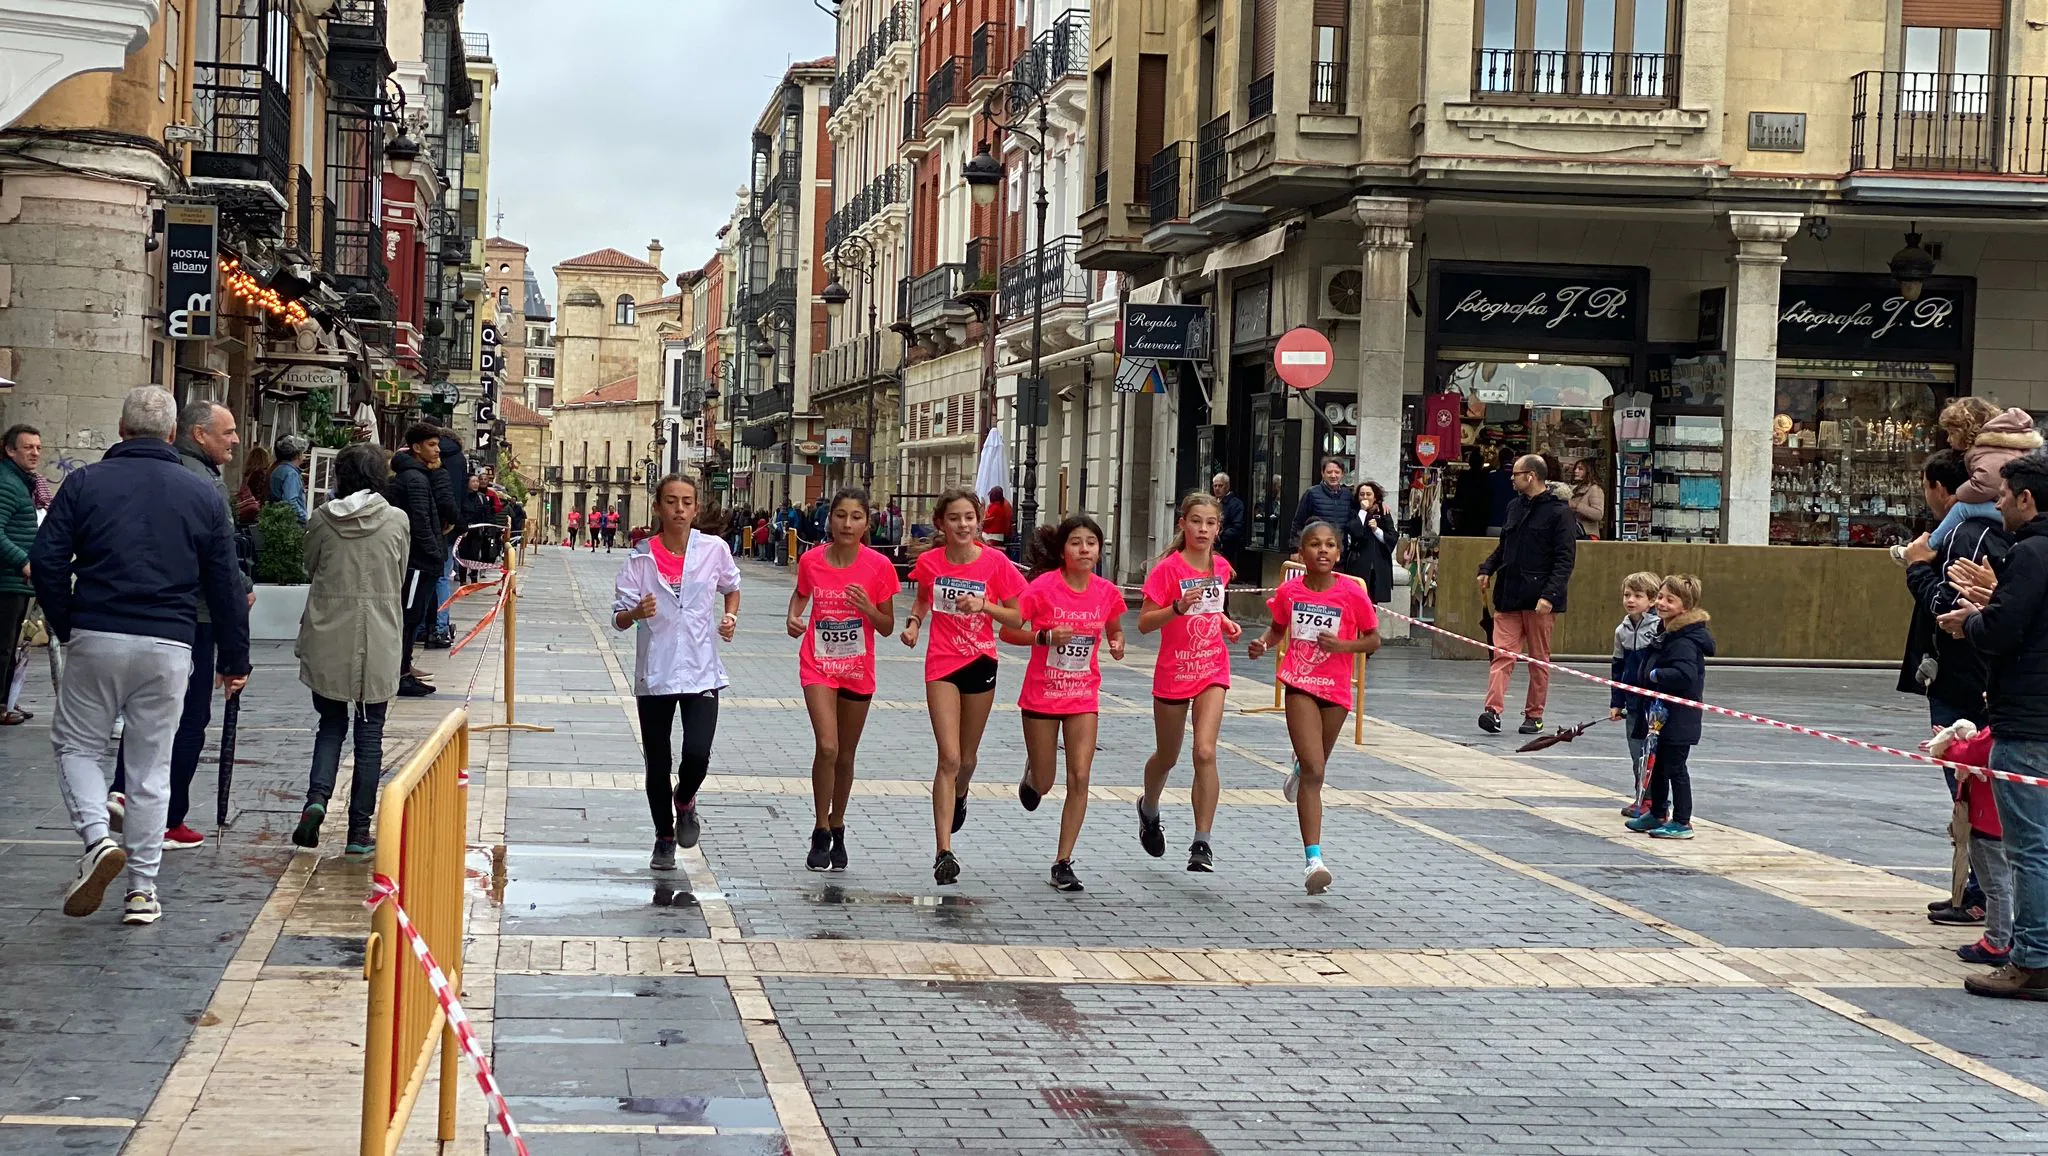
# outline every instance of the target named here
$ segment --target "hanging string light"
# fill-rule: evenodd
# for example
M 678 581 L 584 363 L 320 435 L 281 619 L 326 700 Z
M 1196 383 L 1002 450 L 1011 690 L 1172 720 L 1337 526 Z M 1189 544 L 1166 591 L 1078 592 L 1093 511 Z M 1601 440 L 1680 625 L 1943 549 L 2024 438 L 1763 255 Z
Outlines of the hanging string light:
M 245 270 L 239 261 L 231 258 L 222 264 L 221 271 L 221 283 L 226 293 L 236 299 L 260 308 L 270 316 L 292 326 L 308 320 L 310 316 L 304 305 L 297 301 L 286 299 L 273 290 L 262 285 L 256 277 Z

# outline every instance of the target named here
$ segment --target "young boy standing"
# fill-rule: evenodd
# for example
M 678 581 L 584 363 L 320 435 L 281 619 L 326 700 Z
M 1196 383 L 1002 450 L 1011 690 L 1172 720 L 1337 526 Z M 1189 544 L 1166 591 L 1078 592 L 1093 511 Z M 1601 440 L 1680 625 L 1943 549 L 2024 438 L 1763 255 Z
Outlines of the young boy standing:
M 1625 577 L 1622 592 L 1623 618 L 1616 628 L 1610 678 L 1616 682 L 1639 686 L 1649 652 L 1661 633 L 1661 621 L 1652 609 L 1662 580 L 1652 572 L 1636 572 Z M 1621 812 L 1625 818 L 1637 818 L 1644 812 L 1648 795 L 1645 755 L 1648 738 L 1647 708 L 1650 701 L 1616 687 L 1611 694 L 1611 718 L 1627 720 L 1627 741 L 1632 763 L 1633 802 Z
M 1707 628 L 1710 617 L 1699 605 L 1703 591 L 1698 576 L 1675 574 L 1662 579 L 1654 606 L 1662 629 L 1643 661 L 1646 668 L 1637 685 L 1695 701 L 1703 700 L 1705 659 L 1715 654 L 1715 643 Z M 1668 714 L 1660 732 L 1651 770 L 1647 811 L 1627 823 L 1630 830 L 1665 839 L 1692 839 L 1694 834 L 1691 824 L 1692 796 L 1688 765 L 1691 750 L 1701 739 L 1701 709 L 1663 701 Z

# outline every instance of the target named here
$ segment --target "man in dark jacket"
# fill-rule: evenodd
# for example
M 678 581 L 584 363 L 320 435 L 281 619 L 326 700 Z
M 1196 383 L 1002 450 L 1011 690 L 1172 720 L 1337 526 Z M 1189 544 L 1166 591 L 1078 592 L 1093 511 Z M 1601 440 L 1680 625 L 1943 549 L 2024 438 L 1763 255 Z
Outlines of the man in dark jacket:
M 242 689 L 250 669 L 247 603 L 228 512 L 220 494 L 183 467 L 170 443 L 178 425 L 175 400 L 162 388 L 147 386 L 129 391 L 120 414 L 121 440 L 98 462 L 73 474 L 59 491 L 31 553 L 32 581 L 54 638 L 64 644 L 66 660 L 51 735 L 73 824 L 87 848 L 65 900 L 66 915 L 90 915 L 124 867 L 129 872 L 124 923 L 153 923 L 162 915 L 154 889 L 166 825 L 173 734 L 191 667 L 198 608 L 203 599 L 211 615 L 219 682 L 230 696 Z M 105 752 L 117 718 L 126 716 L 131 786 L 124 829 L 125 849 L 109 838 Z
M 462 506 L 470 470 L 461 443 L 451 429 L 439 429 L 440 466 L 432 467 L 438 508 L 442 518 L 443 534 L 448 546 L 434 590 L 433 625 L 425 644 L 432 650 L 452 647 L 453 637 L 449 610 L 444 609 L 453 591 L 453 580 L 456 561 L 454 543 L 463 531 Z
M 403 656 L 399 694 L 408 698 L 434 694 L 436 689 L 417 674 L 411 664 L 417 635 L 435 603 L 436 582 L 450 556 L 442 528 L 445 524 L 433 471 L 443 467 L 440 430 L 426 423 L 417 423 L 406 432 L 408 448 L 392 455 L 393 476 L 388 501 L 408 516 L 410 532 L 403 626 Z
M 1999 509 L 2014 541 L 1991 595 L 1980 603 L 1966 596 L 1940 620 L 1942 627 L 1967 639 L 1986 660 L 1990 728 L 1995 739 L 1989 765 L 1995 770 L 2048 778 L 2048 454 L 2038 450 L 2005 464 Z M 2048 1001 L 2048 788 L 1994 779 L 1994 791 L 2003 829 L 2004 850 L 2013 875 L 2013 935 L 2008 963 L 1988 975 L 1967 977 L 1965 988 L 1978 995 Z
M 26 425 L 15 425 L 0 436 L 0 448 L 4 448 L 4 458 L 0 458 L 0 702 L 12 685 L 19 639 L 33 593 L 30 578 L 29 552 L 37 534 L 34 463 L 40 460 L 41 446 L 39 430 Z M 31 717 L 26 711 L 0 710 L 0 725 L 19 725 Z
M 1565 612 L 1567 587 L 1574 567 L 1578 522 L 1566 502 L 1549 488 L 1548 468 L 1540 456 L 1526 455 L 1516 460 L 1512 474 L 1516 496 L 1510 501 L 1498 544 L 1477 570 L 1482 601 L 1491 593 L 1494 610 L 1493 645 L 1547 662 L 1550 656 L 1555 614 Z M 1515 659 L 1496 653 L 1491 662 L 1484 710 L 1478 720 L 1481 730 L 1498 734 Z M 1538 734 L 1542 731 L 1550 674 L 1545 666 L 1530 666 L 1521 734 Z
M 187 683 L 171 754 L 170 800 L 164 844 L 167 849 L 187 849 L 202 845 L 205 837 L 187 824 L 191 786 L 197 772 L 211 716 L 210 710 L 214 681 L 212 671 L 215 642 L 211 615 L 204 603 L 198 607 L 197 626 L 192 637 L 193 671 Z M 232 523 L 232 503 L 220 471 L 240 443 L 233 412 L 205 400 L 189 403 L 179 414 L 179 435 L 174 444 L 180 464 L 217 494 Z M 118 832 L 124 827 L 128 771 L 125 736 L 117 754 L 116 771 L 108 802 L 111 825 Z M 241 576 L 244 591 L 254 590 L 246 575 Z M 253 592 L 244 598 L 253 607 Z
M 1211 478 L 1210 492 L 1222 506 L 1222 513 L 1216 547 L 1231 563 L 1234 571 L 1244 570 L 1240 560 L 1242 552 L 1249 542 L 1249 531 L 1247 511 L 1244 501 L 1233 492 L 1231 479 L 1228 474 L 1219 472 Z
M 1301 533 L 1308 524 L 1317 521 L 1325 522 L 1337 531 L 1341 542 L 1344 524 L 1356 505 L 1356 499 L 1344 483 L 1344 466 L 1338 459 L 1330 458 L 1321 463 L 1321 484 L 1309 488 L 1302 494 L 1292 521 L 1288 540 L 1290 547 L 1298 546 Z

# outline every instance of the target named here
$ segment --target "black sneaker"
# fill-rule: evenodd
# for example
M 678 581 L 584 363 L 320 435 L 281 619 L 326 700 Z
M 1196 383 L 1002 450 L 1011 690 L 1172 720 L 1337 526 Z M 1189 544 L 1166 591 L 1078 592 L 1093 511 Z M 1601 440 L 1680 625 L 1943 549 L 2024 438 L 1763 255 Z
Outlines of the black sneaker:
M 701 830 L 695 805 L 691 804 L 677 809 L 677 833 L 676 844 L 685 849 L 697 846 L 701 835 Z
M 829 857 L 830 870 L 837 872 L 846 871 L 849 861 L 845 841 L 845 827 L 833 827 L 830 832 Z
M 1543 732 L 1543 719 L 1539 716 L 1529 716 L 1524 718 L 1518 729 L 1518 733 L 1524 735 L 1537 735 Z
M 657 871 L 673 871 L 676 867 L 677 840 L 657 838 L 650 861 L 650 869 Z
M 1499 734 L 1502 728 L 1501 717 L 1498 711 L 1486 710 L 1478 717 L 1478 725 L 1481 730 L 1490 734 Z
M 832 832 L 824 828 L 817 828 L 812 832 L 810 849 L 806 858 L 806 869 L 815 872 L 823 872 L 831 869 L 831 851 L 833 843 Z
M 1140 842 L 1147 854 L 1154 858 L 1163 857 L 1165 849 L 1165 842 L 1161 817 L 1156 813 L 1147 818 L 1140 801 L 1138 815 L 1140 823 Z
M 1080 892 L 1085 890 L 1074 869 L 1070 859 L 1062 859 L 1052 865 L 1048 881 L 1054 889 L 1065 892 Z
M 950 829 L 952 833 L 957 833 L 964 827 L 967 817 L 967 799 L 965 793 L 957 794 Z
M 454 640 L 452 633 L 436 633 L 429 636 L 423 643 L 424 649 L 437 650 L 451 649 Z
M 401 680 L 397 693 L 402 697 L 423 697 L 432 695 L 438 692 L 435 687 L 415 677 L 409 676 Z
M 934 878 L 938 885 L 953 885 L 959 878 L 961 869 L 958 861 L 951 851 L 941 851 L 936 854 L 934 865 Z
M 291 837 L 292 843 L 298 847 L 310 849 L 317 848 L 319 841 L 320 828 L 324 819 L 325 803 L 316 801 L 306 804 Z
M 1020 781 L 1018 788 L 1019 799 L 1026 811 L 1035 811 L 1039 805 L 1042 798 L 1041 793 L 1031 786 L 1027 778 Z
M 1208 873 L 1212 872 L 1214 859 L 1210 845 L 1206 841 L 1196 840 L 1190 844 L 1187 870 L 1191 872 Z
M 1941 925 L 1962 926 L 1982 925 L 1985 921 L 1985 909 L 1981 907 L 1952 908 L 1928 913 L 1929 922 Z

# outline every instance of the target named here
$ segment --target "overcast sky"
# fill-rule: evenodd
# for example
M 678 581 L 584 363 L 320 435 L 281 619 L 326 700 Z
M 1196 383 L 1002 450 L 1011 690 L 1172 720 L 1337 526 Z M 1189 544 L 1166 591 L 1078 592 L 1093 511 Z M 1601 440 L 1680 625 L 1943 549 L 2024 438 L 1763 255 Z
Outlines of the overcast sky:
M 489 230 L 526 245 L 550 302 L 558 306 L 550 270 L 555 263 L 607 246 L 641 258 L 651 237 L 665 245 L 664 268 L 670 275 L 704 264 L 746 178 L 752 127 L 790 63 L 831 53 L 834 23 L 809 0 L 490 0 L 465 6 L 464 29 L 488 34 L 499 75 L 493 130 Z

